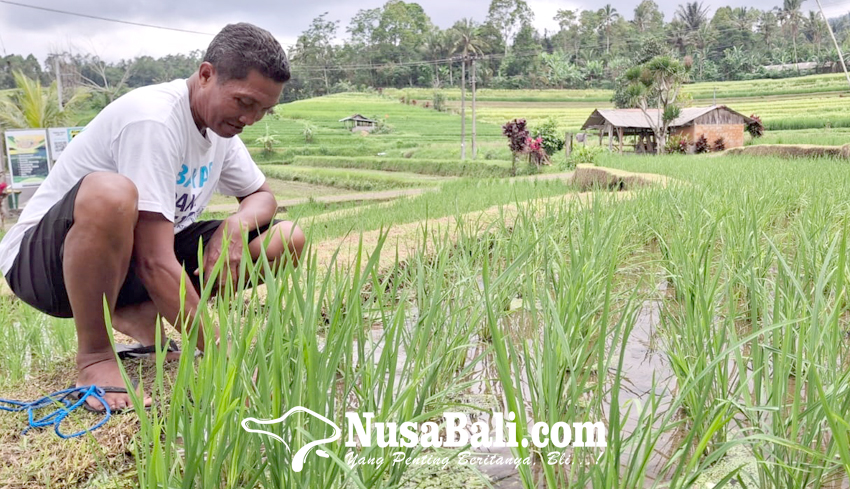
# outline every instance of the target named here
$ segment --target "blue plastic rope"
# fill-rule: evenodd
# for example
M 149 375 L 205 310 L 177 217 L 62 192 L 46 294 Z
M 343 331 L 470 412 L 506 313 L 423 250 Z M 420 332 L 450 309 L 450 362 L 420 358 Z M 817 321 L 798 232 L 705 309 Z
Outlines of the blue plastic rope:
M 73 387 L 59 391 L 32 402 L 25 402 L 0 398 L 0 411 L 15 412 L 27 411 L 29 426 L 21 434 L 26 434 L 30 429 L 46 427 L 53 425 L 56 433 L 62 440 L 81 436 L 100 427 L 108 421 L 111 415 L 111 410 L 103 397 L 105 393 L 101 388 L 93 385 L 91 386 Z M 84 404 L 89 397 L 96 399 L 104 408 L 105 418 L 92 427 L 69 435 L 63 434 L 60 430 L 60 426 L 63 420 L 75 410 Z M 55 407 L 59 405 L 57 409 L 49 414 L 35 420 L 35 411 L 49 407 Z M 73 403 L 66 398 L 78 393 L 80 397 Z

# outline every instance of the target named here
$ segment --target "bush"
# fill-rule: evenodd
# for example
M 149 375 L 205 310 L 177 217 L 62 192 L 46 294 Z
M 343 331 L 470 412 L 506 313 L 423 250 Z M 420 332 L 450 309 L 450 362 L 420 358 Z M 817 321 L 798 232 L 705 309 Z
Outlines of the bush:
M 441 112 L 445 110 L 446 97 L 441 92 L 435 91 L 433 95 L 433 106 L 434 110 Z
M 308 122 L 304 122 L 303 125 L 302 134 L 306 143 L 311 143 L 314 141 L 315 133 L 317 132 L 318 128 L 314 125 Z
M 708 152 L 711 150 L 708 143 L 707 139 L 703 133 L 698 139 L 695 144 L 695 153 L 699 154 Z
M 748 123 L 746 127 L 747 132 L 754 138 L 762 137 L 765 131 L 765 127 L 760 117 L 754 114 L 749 117 L 752 119 L 752 122 Z
M 725 141 L 723 137 L 721 137 L 714 141 L 713 148 L 712 150 L 716 152 L 724 151 L 725 149 Z
M 378 122 L 370 132 L 372 134 L 389 134 L 393 132 L 393 127 L 386 123 L 385 119 L 380 119 L 376 117 L 373 117 L 373 120 L 377 120 Z
M 260 145 L 263 149 L 263 156 L 271 156 L 274 152 L 274 145 L 278 142 L 275 135 L 269 133 L 269 127 L 266 122 L 265 129 L 265 135 L 260 137 L 256 139 L 256 143 Z
M 665 152 L 673 154 L 671 153 L 687 154 L 690 141 L 687 136 L 673 135 L 667 139 L 665 146 Z
M 598 146 L 588 146 L 583 144 L 575 146 L 567 163 L 567 168 L 573 168 L 578 164 L 596 164 L 596 159 L 604 150 Z
M 558 128 L 557 121 L 552 117 L 548 117 L 543 123 L 532 130 L 533 138 L 540 138 L 542 147 L 546 154 L 551 156 L 564 148 L 565 142 Z

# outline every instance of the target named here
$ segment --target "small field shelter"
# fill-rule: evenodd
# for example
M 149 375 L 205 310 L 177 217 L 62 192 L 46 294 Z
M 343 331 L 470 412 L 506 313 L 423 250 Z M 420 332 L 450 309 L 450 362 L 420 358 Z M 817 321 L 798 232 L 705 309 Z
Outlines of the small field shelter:
M 692 144 L 704 134 L 710 144 L 722 137 L 726 148 L 742 147 L 744 143 L 744 128 L 753 120 L 723 105 L 704 107 L 682 108 L 679 117 L 672 121 L 669 127 L 670 135 L 687 136 Z M 655 120 L 659 119 L 659 109 L 649 109 L 646 115 L 641 109 L 596 109 L 584 124 L 581 130 L 598 130 L 601 144 L 605 135 L 609 137 L 609 149 L 613 149 L 613 137 L 617 137 L 620 152 L 623 152 L 624 136 L 636 136 L 635 149 L 637 153 L 654 153 L 656 142 L 647 115 Z

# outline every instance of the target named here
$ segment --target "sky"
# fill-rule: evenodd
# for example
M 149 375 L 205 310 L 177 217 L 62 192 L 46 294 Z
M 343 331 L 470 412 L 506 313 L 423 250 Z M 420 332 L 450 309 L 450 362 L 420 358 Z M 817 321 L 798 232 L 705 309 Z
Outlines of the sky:
M 340 21 L 340 35 L 344 36 L 348 21 L 358 10 L 383 6 L 386 0 L 358 0 L 279 1 L 267 0 L 238 1 L 226 0 L 78 0 L 74 2 L 54 0 L 0 0 L 0 54 L 33 54 L 42 64 L 50 52 L 71 52 L 96 55 L 110 62 L 146 55 L 160 57 L 169 54 L 185 54 L 196 49 L 205 49 L 215 33 L 228 23 L 244 21 L 253 23 L 268 30 L 288 49 L 316 16 L 329 11 L 328 19 Z M 436 25 L 445 29 L 463 17 L 469 17 L 480 22 L 485 19 L 490 0 L 419 0 L 420 4 Z M 588 0 L 526 0 L 535 14 L 534 26 L 541 31 L 558 29 L 553 18 L 558 9 L 599 9 L 603 2 Z M 767 9 L 781 4 L 783 0 L 702 0 L 711 11 L 720 6 L 747 6 Z M 68 11 L 86 15 L 192 31 L 197 33 L 180 32 L 113 22 L 24 7 L 20 4 L 48 9 Z M 828 17 L 843 15 L 850 10 L 850 0 L 821 0 Z M 605 0 L 627 19 L 632 19 L 634 9 L 640 0 Z M 685 0 L 656 0 L 668 22 Z M 803 12 L 818 9 L 815 0 L 804 0 Z

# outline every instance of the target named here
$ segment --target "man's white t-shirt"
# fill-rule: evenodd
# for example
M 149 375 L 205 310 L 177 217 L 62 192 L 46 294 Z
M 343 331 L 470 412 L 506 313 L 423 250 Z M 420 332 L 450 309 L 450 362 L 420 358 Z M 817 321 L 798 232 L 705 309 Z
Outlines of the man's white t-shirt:
M 48 210 L 85 176 L 93 172 L 112 172 L 127 176 L 136 186 L 139 193 L 138 210 L 159 213 L 174 223 L 175 234 L 195 221 L 208 203 L 215 190 L 228 196 L 245 197 L 258 189 L 266 180 L 239 137 L 222 138 L 208 129 L 205 136 L 198 131 L 192 116 L 186 79 L 137 89 L 121 97 L 105 108 L 66 148 L 45 180 L 25 207 L 18 221 L 0 242 L 0 269 L 5 277 L 17 256 L 25 232 L 38 223 Z

